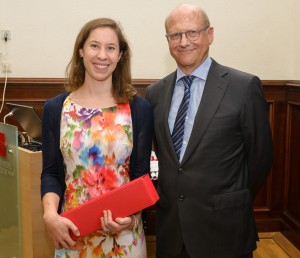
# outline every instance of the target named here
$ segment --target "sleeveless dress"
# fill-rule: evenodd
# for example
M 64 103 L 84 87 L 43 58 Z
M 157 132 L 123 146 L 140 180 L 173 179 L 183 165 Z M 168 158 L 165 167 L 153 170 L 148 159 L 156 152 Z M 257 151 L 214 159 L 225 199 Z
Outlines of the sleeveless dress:
M 93 198 L 110 191 L 130 181 L 129 174 L 129 166 L 130 156 L 133 146 L 132 139 L 132 124 L 130 108 L 130 104 L 118 104 L 115 106 L 107 108 L 86 108 L 74 103 L 69 96 L 64 103 L 61 118 L 61 135 L 60 146 L 64 158 L 66 178 L 66 189 L 64 197 L 63 211 L 66 211 Z M 140 258 L 147 257 L 146 250 L 146 242 L 141 219 L 139 225 L 135 231 L 127 230 L 110 235 L 101 230 L 92 233 L 80 239 L 85 246 L 80 250 L 59 249 L 55 250 L 55 258 L 106 258 L 121 257 Z

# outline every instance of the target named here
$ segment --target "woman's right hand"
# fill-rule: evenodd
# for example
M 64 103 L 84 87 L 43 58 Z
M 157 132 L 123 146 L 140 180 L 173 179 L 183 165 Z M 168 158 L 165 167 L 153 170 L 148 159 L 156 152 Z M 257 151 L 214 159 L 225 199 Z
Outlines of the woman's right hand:
M 48 232 L 54 243 L 55 249 L 63 249 L 61 248 L 69 249 L 67 248 L 73 249 L 76 245 L 76 241 L 75 241 L 70 237 L 69 230 L 71 230 L 72 231 L 74 235 L 79 236 L 80 234 L 78 228 L 68 219 L 61 216 L 56 212 L 52 211 L 47 211 L 49 212 L 44 213 L 44 221 L 46 225 Z

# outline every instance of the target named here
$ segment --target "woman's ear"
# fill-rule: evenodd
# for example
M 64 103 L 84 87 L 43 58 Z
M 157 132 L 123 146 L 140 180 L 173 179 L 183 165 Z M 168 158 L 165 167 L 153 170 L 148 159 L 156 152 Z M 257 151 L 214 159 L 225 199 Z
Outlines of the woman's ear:
M 118 58 L 118 62 L 119 62 L 122 56 L 123 52 L 121 51 Z
M 79 54 L 82 59 L 83 56 L 83 50 L 81 49 L 79 49 Z

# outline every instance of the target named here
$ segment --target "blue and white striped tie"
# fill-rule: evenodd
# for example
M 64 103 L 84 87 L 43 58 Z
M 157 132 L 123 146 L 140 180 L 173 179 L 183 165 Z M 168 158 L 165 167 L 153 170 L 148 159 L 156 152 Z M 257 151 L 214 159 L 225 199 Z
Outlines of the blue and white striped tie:
M 184 84 L 184 95 L 181 103 L 179 107 L 175 121 L 173 130 L 172 135 L 171 135 L 175 151 L 179 161 L 180 157 L 180 154 L 183 141 L 184 131 L 185 122 L 186 116 L 188 110 L 190 97 L 190 87 L 195 77 L 195 76 L 190 75 L 192 76 L 186 76 L 181 78 Z

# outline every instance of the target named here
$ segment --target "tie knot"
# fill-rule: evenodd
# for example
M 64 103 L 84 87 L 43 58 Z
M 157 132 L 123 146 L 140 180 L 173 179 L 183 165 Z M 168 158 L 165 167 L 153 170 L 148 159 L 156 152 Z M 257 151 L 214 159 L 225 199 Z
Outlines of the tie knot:
M 185 87 L 191 88 L 189 87 L 191 86 L 193 81 L 196 77 L 193 75 L 189 75 L 191 76 L 186 76 L 182 77 L 183 82 Z

